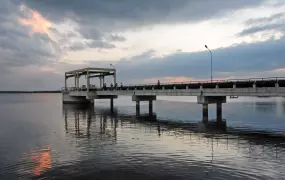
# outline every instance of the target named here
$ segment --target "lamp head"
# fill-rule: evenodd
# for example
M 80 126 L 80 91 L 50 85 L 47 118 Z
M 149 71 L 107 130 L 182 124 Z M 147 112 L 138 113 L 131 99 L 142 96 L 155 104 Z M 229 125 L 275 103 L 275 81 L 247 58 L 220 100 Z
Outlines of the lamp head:
M 205 49 L 206 47 L 208 49 L 207 45 L 205 45 Z

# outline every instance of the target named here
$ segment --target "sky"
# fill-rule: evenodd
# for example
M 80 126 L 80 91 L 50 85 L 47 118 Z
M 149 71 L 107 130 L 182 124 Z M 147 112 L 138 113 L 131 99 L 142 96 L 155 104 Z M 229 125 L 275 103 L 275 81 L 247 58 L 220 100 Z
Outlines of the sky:
M 205 45 L 211 49 L 213 56 L 213 79 L 228 79 L 258 77 L 280 77 L 285 76 L 285 0 L 241 0 L 237 1 L 219 0 L 126 0 L 9 0 L 0 0 L 0 90 L 57 90 L 64 86 L 64 72 L 85 67 L 110 67 L 110 63 L 117 67 L 117 81 L 126 84 L 155 83 L 158 79 L 162 82 L 180 82 L 210 78 L 210 54 Z M 79 83 L 84 84 L 87 80 L 82 76 Z M 68 80 L 68 86 L 73 86 L 74 80 Z M 111 83 L 113 79 L 109 78 L 107 84 Z M 93 79 L 92 83 L 99 83 Z

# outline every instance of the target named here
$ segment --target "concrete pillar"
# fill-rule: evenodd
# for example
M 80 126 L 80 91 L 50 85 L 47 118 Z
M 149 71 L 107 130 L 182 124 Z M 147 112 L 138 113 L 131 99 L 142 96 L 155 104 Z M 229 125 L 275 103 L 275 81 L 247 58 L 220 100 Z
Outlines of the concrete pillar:
M 113 113 L 114 102 L 113 104 L 113 98 L 111 98 L 110 101 L 110 108 Z
M 80 86 L 79 81 L 80 77 L 78 73 L 77 80 L 77 88 L 81 87 Z
M 65 73 L 65 91 L 67 91 L 67 77 Z
M 139 116 L 140 114 L 140 101 L 136 101 L 136 115 Z
M 75 73 L 74 77 L 74 81 L 75 79 L 74 86 L 76 90 L 77 84 L 77 75 Z
M 89 92 L 90 87 L 90 83 L 89 70 L 87 73 L 87 92 Z
M 116 83 L 116 70 L 114 70 L 114 87 Z
M 203 121 L 208 121 L 208 104 L 203 104 L 203 115 L 202 113 L 203 117 Z
M 149 100 L 149 115 L 152 115 L 153 113 L 153 101 L 151 100 Z
M 217 116 L 217 120 L 222 120 L 222 103 L 217 103 L 217 112 L 216 110 Z
M 102 82 L 104 85 L 105 82 L 104 75 L 102 78 Z
M 100 88 L 102 88 L 102 77 L 99 77 L 100 83 Z

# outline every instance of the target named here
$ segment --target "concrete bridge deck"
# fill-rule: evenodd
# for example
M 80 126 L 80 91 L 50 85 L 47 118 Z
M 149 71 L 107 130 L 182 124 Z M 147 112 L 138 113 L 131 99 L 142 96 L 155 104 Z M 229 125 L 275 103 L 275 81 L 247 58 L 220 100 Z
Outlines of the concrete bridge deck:
M 285 78 L 280 78 L 273 77 L 275 78 L 242 79 L 238 80 L 214 81 L 215 82 L 202 81 L 198 82 L 196 81 L 180 83 L 156 84 L 134 85 L 115 87 L 89 88 L 89 92 L 86 88 L 75 88 L 73 87 L 66 90 L 73 96 L 106 96 L 131 95 L 166 96 L 268 96 L 277 97 L 275 96 L 285 97 Z
M 152 114 L 152 102 L 156 100 L 156 96 L 197 96 L 197 102 L 203 105 L 203 119 L 208 121 L 208 104 L 217 104 L 217 119 L 222 119 L 222 103 L 226 103 L 226 96 L 248 96 L 271 97 L 285 97 L 285 77 L 256 78 L 246 79 L 237 79 L 217 81 L 194 81 L 181 83 L 151 84 L 145 84 L 122 86 L 117 86 L 116 79 L 116 69 L 100 68 L 86 68 L 78 70 L 70 71 L 65 74 L 65 86 L 63 89 L 63 103 L 94 103 L 94 99 L 110 99 L 111 109 L 113 109 L 113 100 L 117 98 L 120 95 L 132 96 L 132 101 L 136 101 L 136 109 L 138 116 L 140 112 L 140 101 L 149 101 L 149 113 Z M 114 86 L 107 87 L 104 80 L 105 76 L 114 76 Z M 66 80 L 71 77 L 75 77 L 75 87 L 68 88 L 66 85 Z M 79 79 L 82 75 L 86 76 L 87 82 L 86 80 L 87 85 L 80 88 L 79 85 Z M 100 85 L 96 87 L 90 84 L 90 78 L 100 78 Z

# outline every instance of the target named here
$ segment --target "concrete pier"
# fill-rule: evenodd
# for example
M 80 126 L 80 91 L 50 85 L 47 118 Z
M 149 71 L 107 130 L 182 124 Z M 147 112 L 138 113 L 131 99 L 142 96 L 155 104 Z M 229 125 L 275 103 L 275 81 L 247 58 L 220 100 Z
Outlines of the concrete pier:
M 132 97 L 132 101 L 136 101 L 136 114 L 139 115 L 140 113 L 140 101 L 148 101 L 149 103 L 149 114 L 152 115 L 153 113 L 153 101 L 156 100 L 156 96 L 149 95 L 147 96 L 142 95 L 142 96 L 133 95 Z
M 140 116 L 140 101 L 136 101 L 136 115 L 139 116 Z
M 217 116 L 217 120 L 222 120 L 222 103 L 226 103 L 226 96 L 197 96 L 197 100 L 198 104 L 202 104 L 203 108 L 203 114 L 202 112 L 203 118 L 202 116 L 203 121 L 208 121 L 208 105 L 211 104 L 217 104 L 217 108 L 216 110 Z
M 222 103 L 218 103 L 215 105 L 217 105 L 216 109 L 217 108 L 216 110 L 217 118 L 218 122 L 220 120 L 222 120 Z
M 208 121 L 208 104 L 203 104 L 202 117 L 203 121 Z
M 149 100 L 149 115 L 153 115 L 153 101 L 151 100 Z
M 77 96 L 70 96 L 69 93 L 62 93 L 62 100 L 63 104 L 93 104 L 94 100 L 91 100 L 85 98 L 87 97 Z
M 119 86 L 116 82 L 116 68 L 96 68 L 88 67 L 81 69 L 65 72 L 65 78 L 64 87 L 62 91 L 62 101 L 65 105 L 66 103 L 77 104 L 94 104 L 94 100 L 99 99 L 110 99 L 110 107 L 112 111 L 114 107 L 114 99 L 119 96 L 132 96 L 132 101 L 136 101 L 136 110 L 137 114 L 140 114 L 140 101 L 149 101 L 149 114 L 153 115 L 153 101 L 156 100 L 156 96 L 197 96 L 197 100 L 198 104 L 202 104 L 202 112 L 203 120 L 208 121 L 208 104 L 216 104 L 216 117 L 217 121 L 222 120 L 222 103 L 226 103 L 226 96 L 233 96 L 237 97 L 242 96 L 285 97 L 285 77 L 244 79 L 234 80 L 211 81 L 188 82 L 182 83 L 144 84 Z M 105 80 L 106 75 L 113 77 L 112 86 L 111 83 L 105 85 Z M 74 78 L 74 86 L 70 87 L 67 87 L 67 80 L 70 78 Z M 98 86 L 94 84 L 90 84 L 92 78 L 99 78 L 100 83 Z M 84 76 L 86 80 L 81 82 L 82 86 L 81 88 L 80 86 L 79 78 Z
M 114 108 L 114 101 L 112 97 L 110 100 L 110 108 L 112 112 Z

